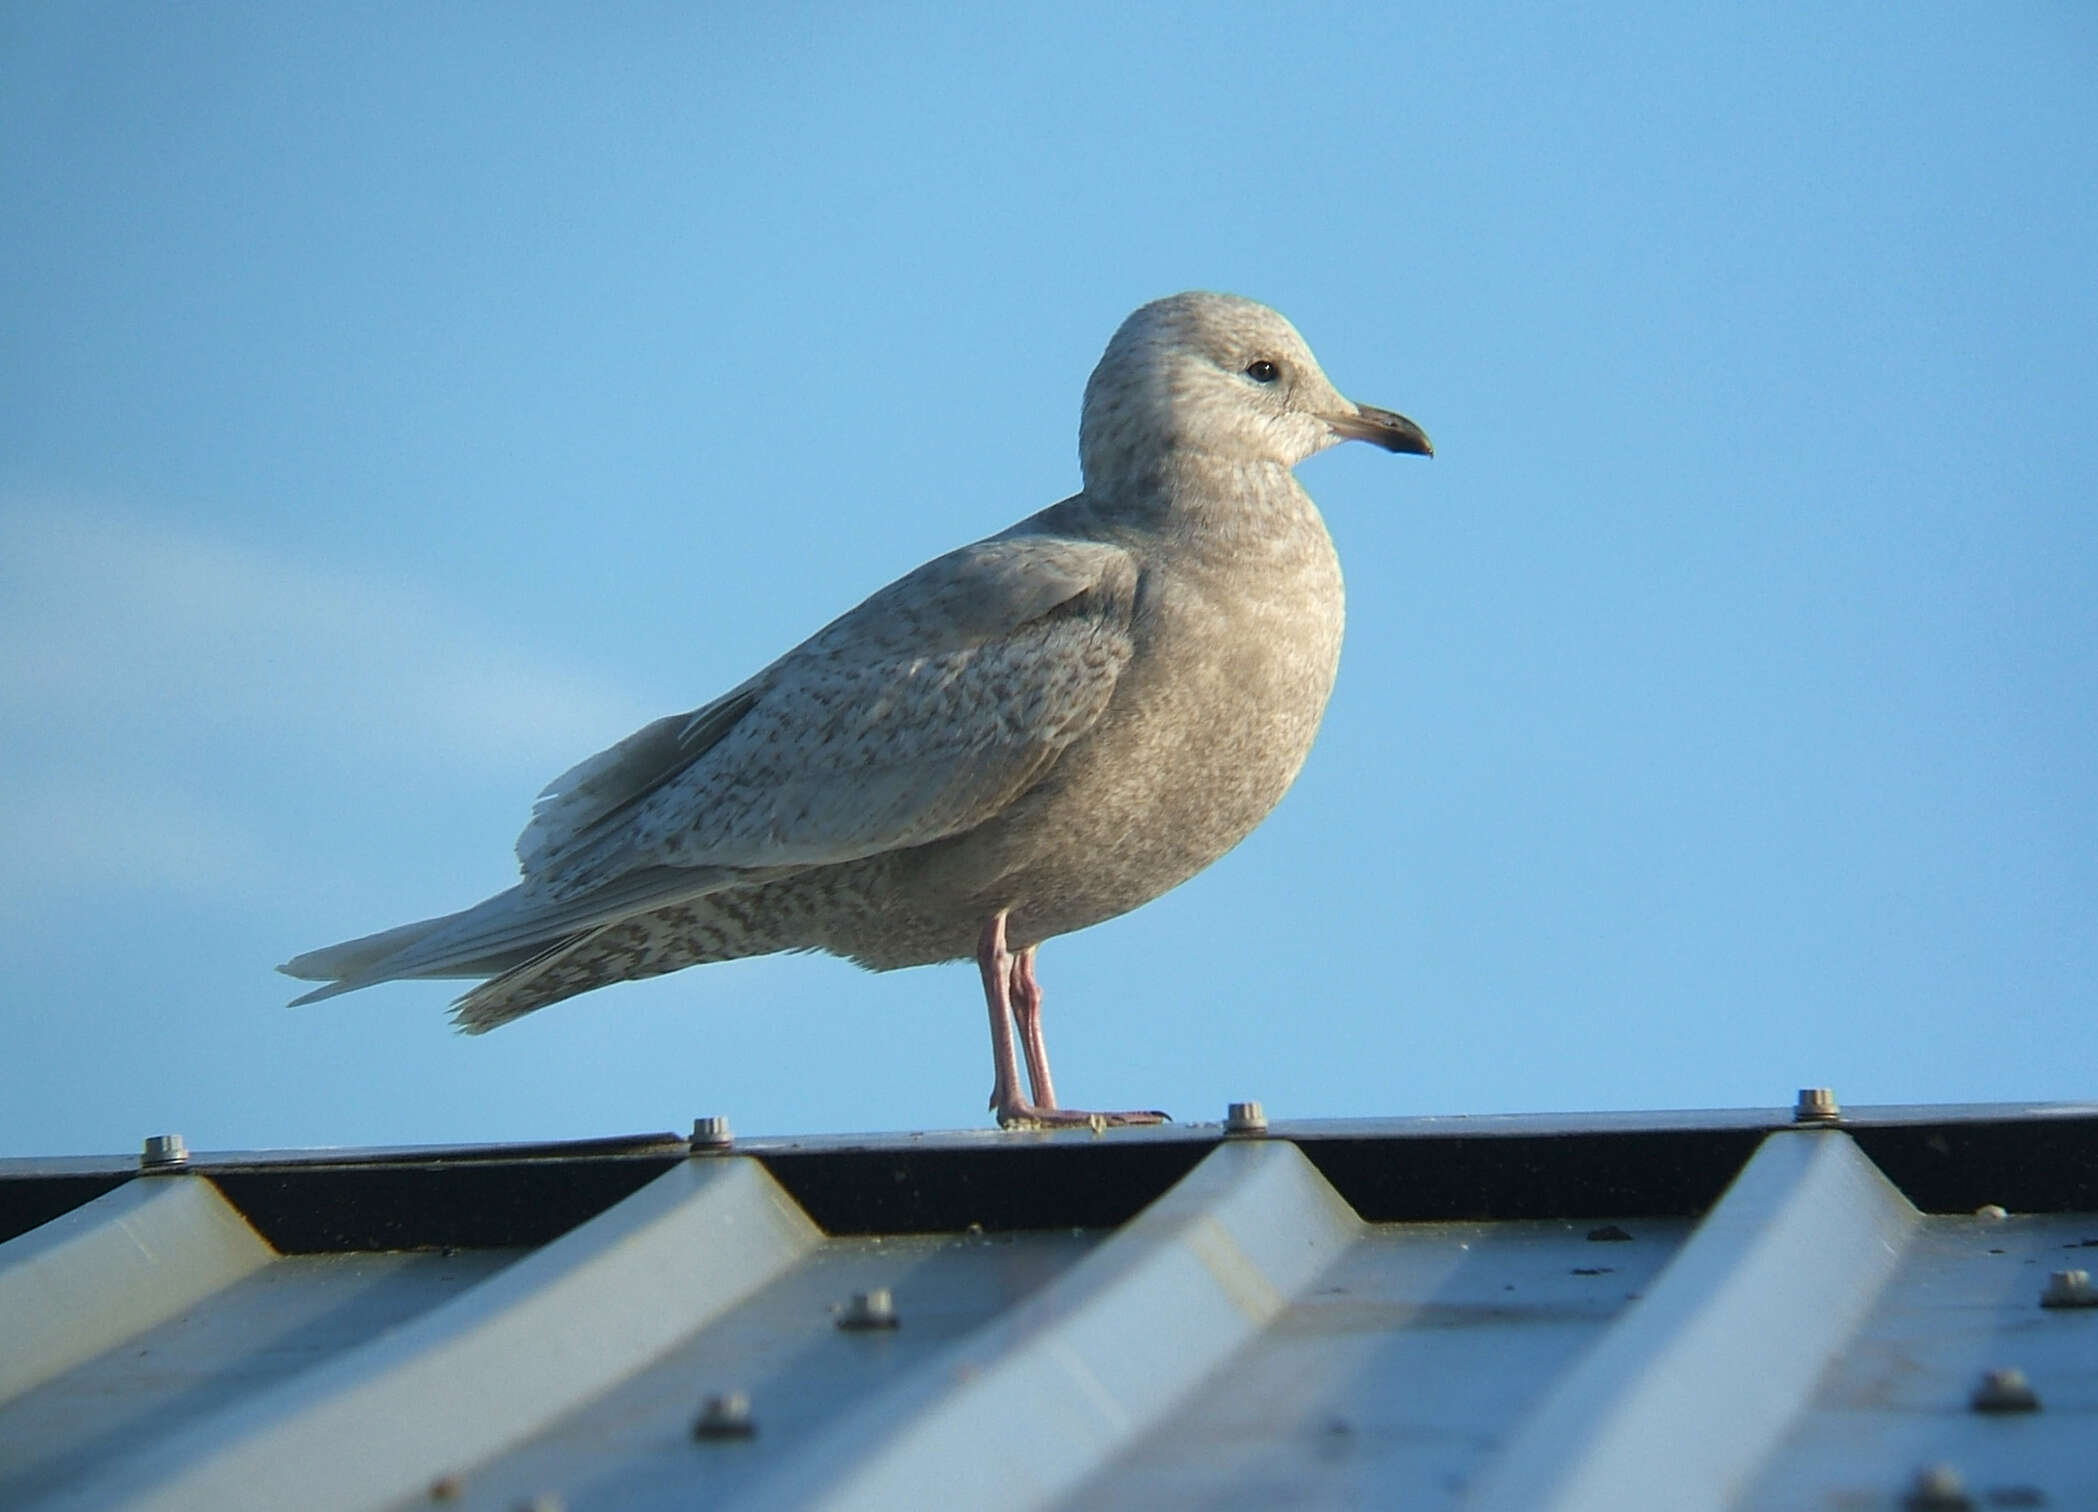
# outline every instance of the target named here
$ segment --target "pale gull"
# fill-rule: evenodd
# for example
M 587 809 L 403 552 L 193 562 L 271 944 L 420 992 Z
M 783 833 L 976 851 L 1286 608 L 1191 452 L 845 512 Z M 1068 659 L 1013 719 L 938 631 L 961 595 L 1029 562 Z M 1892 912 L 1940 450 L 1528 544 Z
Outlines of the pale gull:
M 1188 292 L 1141 307 L 1116 332 L 1085 388 L 1079 440 L 1083 491 L 994 536 L 931 561 L 870 598 L 740 686 L 698 710 L 661 719 L 554 780 L 519 840 L 520 884 L 469 909 L 298 956 L 281 970 L 327 984 L 299 1003 L 397 978 L 486 978 L 455 1003 L 455 1022 L 475 1034 L 591 988 L 706 962 L 817 948 L 880 970 L 974 957 L 981 971 L 995 1057 L 991 1106 L 1002 1125 L 1152 1122 L 1159 1113 L 1087 1113 L 1058 1104 L 1045 1049 L 1035 959 L 1042 941 L 1128 912 L 1194 875 L 1243 839 L 1280 799 L 1306 758 L 1334 680 L 1343 629 L 1342 575 L 1323 520 L 1291 469 L 1342 439 L 1430 456 L 1425 433 L 1406 417 L 1344 399 L 1286 319 L 1243 297 Z M 1021 1088 L 1015 1033 L 1033 1096 Z

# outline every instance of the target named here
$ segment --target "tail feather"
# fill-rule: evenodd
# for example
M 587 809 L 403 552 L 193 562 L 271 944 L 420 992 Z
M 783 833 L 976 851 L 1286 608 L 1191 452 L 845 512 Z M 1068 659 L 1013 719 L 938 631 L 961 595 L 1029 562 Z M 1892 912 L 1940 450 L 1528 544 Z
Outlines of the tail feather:
M 450 958 L 420 969 L 398 969 L 397 958 L 463 919 L 463 913 L 422 920 L 303 954 L 277 967 L 278 972 L 298 979 L 325 982 L 323 986 L 291 1000 L 290 1006 L 302 1006 L 384 981 L 404 977 L 429 978 L 476 978 L 500 973 L 530 957 L 530 950 L 487 953 L 479 956 Z
M 277 969 L 289 975 L 325 984 L 293 1000 L 295 1005 L 317 1002 L 387 980 L 473 977 L 485 979 L 453 1003 L 453 1020 L 463 1032 L 478 1034 L 547 1004 L 611 982 L 649 977 L 689 965 L 814 946 L 797 925 L 798 909 L 771 907 L 772 888 L 795 888 L 792 870 L 660 869 L 630 875 L 581 898 L 562 899 L 511 889 L 459 913 L 428 919 L 302 954 Z
M 394 979 L 484 977 L 510 968 L 543 948 L 543 942 L 502 936 L 489 928 L 490 917 L 514 915 L 516 888 L 460 912 L 411 923 L 300 955 L 277 969 L 286 975 L 328 984 L 292 1000 L 297 1007 Z
M 414 922 L 302 954 L 276 968 L 279 972 L 299 979 L 330 982 L 359 975 L 385 959 L 416 943 L 459 918 L 458 913 Z
M 610 983 L 648 978 L 700 964 L 817 946 L 795 921 L 799 910 L 774 889 L 793 891 L 799 879 L 788 878 L 765 886 L 722 890 L 580 932 L 472 989 L 453 1004 L 454 1023 L 464 1032 L 476 1035 L 547 1005 Z
M 490 977 L 518 968 L 601 927 L 638 914 L 692 900 L 743 880 L 753 874 L 723 867 L 695 868 L 658 867 L 620 877 L 590 893 L 570 898 L 547 897 L 516 886 L 461 912 L 402 926 L 298 956 L 278 969 L 285 974 L 328 984 L 293 1001 L 297 1006 L 390 980 L 407 978 Z
M 508 970 L 494 976 L 455 1000 L 452 1006 L 452 1021 L 461 1032 L 476 1036 L 595 984 L 575 985 L 553 979 L 548 975 L 603 936 L 613 926 L 601 926 L 563 941 Z

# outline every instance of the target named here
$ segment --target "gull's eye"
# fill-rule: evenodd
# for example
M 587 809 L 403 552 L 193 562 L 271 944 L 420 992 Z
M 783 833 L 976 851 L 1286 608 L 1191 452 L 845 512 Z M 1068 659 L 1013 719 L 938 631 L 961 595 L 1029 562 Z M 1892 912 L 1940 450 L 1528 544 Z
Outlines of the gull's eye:
M 1266 359 L 1258 359 L 1249 364 L 1244 370 L 1245 374 L 1261 384 L 1270 384 L 1276 382 L 1280 376 L 1280 370 L 1274 362 Z

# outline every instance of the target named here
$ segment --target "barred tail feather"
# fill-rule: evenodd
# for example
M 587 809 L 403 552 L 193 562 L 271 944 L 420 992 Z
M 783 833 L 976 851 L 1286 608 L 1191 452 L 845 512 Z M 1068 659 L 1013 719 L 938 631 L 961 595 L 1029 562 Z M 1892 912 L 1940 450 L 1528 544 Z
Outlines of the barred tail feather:
M 648 978 L 695 965 L 812 947 L 815 942 L 803 936 L 789 920 L 791 913 L 778 907 L 779 890 L 797 885 L 790 879 L 767 886 L 717 891 L 571 935 L 467 992 L 453 1004 L 453 1021 L 463 1033 L 480 1034 L 544 1006 L 613 982 Z

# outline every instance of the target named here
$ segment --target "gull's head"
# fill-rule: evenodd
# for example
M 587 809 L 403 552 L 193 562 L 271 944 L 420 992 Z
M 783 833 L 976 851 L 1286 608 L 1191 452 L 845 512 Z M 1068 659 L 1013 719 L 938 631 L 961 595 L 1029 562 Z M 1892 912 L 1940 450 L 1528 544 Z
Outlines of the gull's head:
M 1415 423 L 1393 412 L 1353 403 L 1335 389 L 1294 327 L 1273 309 L 1238 296 L 1191 291 L 1156 301 L 1134 312 L 1115 333 L 1087 385 L 1080 427 L 1081 469 L 1089 490 L 1150 473 L 1173 452 L 1204 454 L 1226 464 L 1275 463 L 1288 467 L 1342 440 L 1363 439 L 1395 452 L 1433 455 L 1428 438 Z

